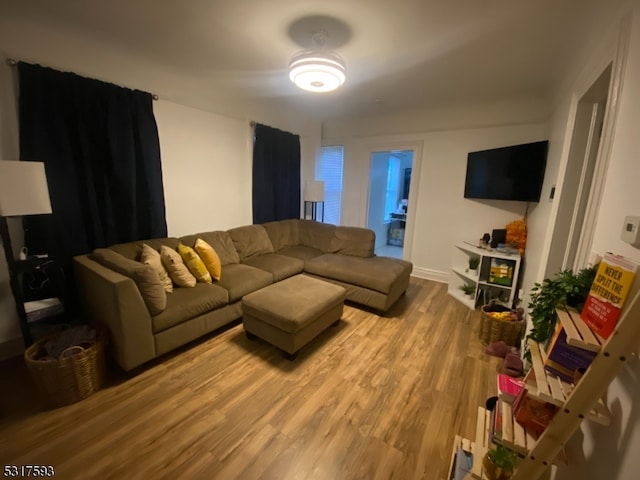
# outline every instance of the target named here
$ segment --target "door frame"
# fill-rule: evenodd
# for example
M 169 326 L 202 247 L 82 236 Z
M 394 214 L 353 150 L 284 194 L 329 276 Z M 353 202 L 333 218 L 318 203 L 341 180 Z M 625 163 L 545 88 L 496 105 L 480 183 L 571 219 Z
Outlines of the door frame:
M 362 194 L 361 212 L 363 212 L 363 225 L 366 225 L 369 213 L 369 194 L 371 155 L 376 152 L 395 151 L 413 151 L 412 172 L 407 211 L 407 215 L 403 251 L 403 259 L 408 260 L 412 257 L 415 215 L 418 202 L 418 181 L 420 177 L 423 149 L 423 141 L 419 140 L 405 140 L 407 141 L 395 140 L 397 141 L 376 142 L 366 143 L 364 146 L 364 151 L 366 155 L 367 174 L 362 176 Z
M 567 161 L 574 130 L 577 112 L 580 101 L 605 70 L 611 65 L 612 69 L 604 115 L 602 132 L 600 140 L 593 178 L 576 253 L 573 269 L 583 268 L 593 263 L 592 251 L 595 234 L 596 224 L 604 191 L 607 170 L 609 166 L 614 137 L 617 116 L 619 108 L 623 77 L 628 56 L 631 28 L 631 17 L 627 15 L 621 19 L 618 38 L 613 53 L 600 67 L 597 71 L 592 71 L 592 75 L 588 82 L 584 83 L 583 87 L 572 95 L 567 132 L 564 142 L 567 152 L 561 167 L 562 177 L 568 174 L 567 167 Z M 558 270 L 559 266 L 549 261 L 552 253 L 551 248 L 556 236 L 558 222 L 563 221 L 556 210 L 550 223 L 551 235 L 541 258 L 546 260 L 541 262 L 539 272 L 540 278 L 547 278 L 554 275 Z M 564 193 L 560 191 L 560 197 Z

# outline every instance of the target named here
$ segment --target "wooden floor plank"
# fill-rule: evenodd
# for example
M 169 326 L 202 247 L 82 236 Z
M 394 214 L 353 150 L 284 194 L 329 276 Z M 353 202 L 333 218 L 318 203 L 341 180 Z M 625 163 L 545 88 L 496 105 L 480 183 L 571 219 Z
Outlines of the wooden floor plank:
M 53 410 L 42 410 L 21 358 L 1 362 L 0 389 L 0 459 L 3 464 L 50 464 L 56 468 L 56 478 L 141 478 L 345 479 L 429 479 L 446 478 L 455 434 L 474 439 L 477 408 L 495 393 L 495 376 L 502 360 L 485 355 L 478 337 L 479 313 L 469 310 L 446 294 L 447 285 L 412 278 L 408 291 L 386 317 L 346 305 L 341 324 L 324 332 L 301 351 L 295 362 L 286 361 L 278 350 L 262 341 L 248 341 L 239 323 L 182 348 L 127 375 L 111 365 L 109 386 L 78 403 Z

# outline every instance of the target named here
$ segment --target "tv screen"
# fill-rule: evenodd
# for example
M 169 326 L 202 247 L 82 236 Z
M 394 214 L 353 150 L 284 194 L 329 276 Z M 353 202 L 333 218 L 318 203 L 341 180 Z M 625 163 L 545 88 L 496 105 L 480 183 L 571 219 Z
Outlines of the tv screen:
M 487 199 L 538 202 L 540 198 L 545 169 L 548 146 L 548 141 L 537 142 L 468 153 L 464 198 L 474 199 Z

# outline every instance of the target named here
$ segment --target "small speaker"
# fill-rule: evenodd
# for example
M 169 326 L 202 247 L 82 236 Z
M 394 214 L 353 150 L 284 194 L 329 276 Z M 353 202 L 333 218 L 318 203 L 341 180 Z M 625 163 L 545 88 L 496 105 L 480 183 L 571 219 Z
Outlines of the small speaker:
M 496 229 L 492 230 L 492 235 L 490 244 L 491 248 L 497 248 L 499 244 L 503 244 L 506 243 L 506 229 Z

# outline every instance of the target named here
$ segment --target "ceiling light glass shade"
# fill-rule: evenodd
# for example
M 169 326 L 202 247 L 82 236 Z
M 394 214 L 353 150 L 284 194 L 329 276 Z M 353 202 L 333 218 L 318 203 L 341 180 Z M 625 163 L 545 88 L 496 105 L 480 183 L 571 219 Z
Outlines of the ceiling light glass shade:
M 304 90 L 314 92 L 328 92 L 336 89 L 342 85 L 345 81 L 346 66 L 344 61 L 339 55 L 332 51 L 316 50 L 307 50 L 296 53 L 292 58 L 289 64 L 289 77 L 298 87 Z

